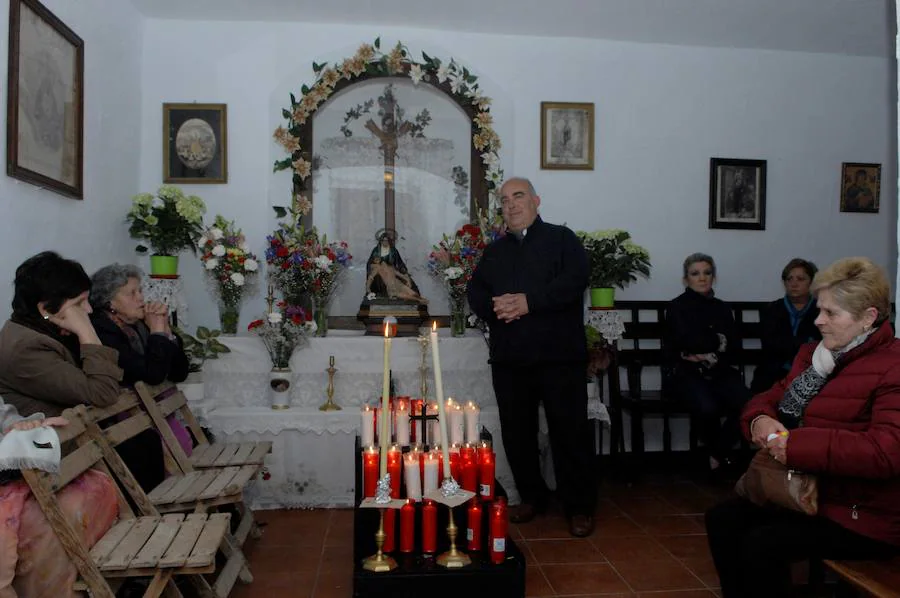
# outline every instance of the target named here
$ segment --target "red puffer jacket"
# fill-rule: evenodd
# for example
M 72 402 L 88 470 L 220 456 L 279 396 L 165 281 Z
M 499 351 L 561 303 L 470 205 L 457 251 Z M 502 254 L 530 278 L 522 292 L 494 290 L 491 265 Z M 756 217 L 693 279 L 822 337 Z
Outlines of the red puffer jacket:
M 826 384 L 807 406 L 801 428 L 791 431 L 787 444 L 787 464 L 790 468 L 819 475 L 819 514 L 859 534 L 900 546 L 900 340 L 894 338 L 891 324 L 886 321 L 862 344 L 843 356 Z M 810 365 L 816 343 L 809 343 L 801 349 L 788 376 L 769 390 L 754 397 L 745 407 L 742 415 L 743 433 L 749 438 L 751 421 L 760 414 L 777 418 L 777 406 L 790 382 Z

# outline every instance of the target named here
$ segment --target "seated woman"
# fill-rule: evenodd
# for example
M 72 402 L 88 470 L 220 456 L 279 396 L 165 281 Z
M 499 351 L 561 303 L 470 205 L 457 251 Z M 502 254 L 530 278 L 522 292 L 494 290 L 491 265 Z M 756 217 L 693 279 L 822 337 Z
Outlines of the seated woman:
M 113 404 L 119 396 L 123 373 L 118 364 L 118 351 L 102 344 L 88 314 L 93 311 L 88 300 L 91 282 L 81 265 L 54 252 L 44 252 L 30 258 L 17 268 L 14 285 L 13 314 L 0 331 L 0 394 L 24 416 L 39 412 L 57 416 L 66 408 L 80 404 L 107 406 Z M 142 487 L 148 491 L 165 479 L 161 442 L 155 433 L 147 431 L 119 445 L 117 450 Z
M 0 597 L 38 596 L 75 598 L 78 594 L 72 590 L 77 572 L 37 502 L 32 496 L 28 484 L 17 475 L 0 480 Z M 111 527 L 118 514 L 117 496 L 113 481 L 106 474 L 90 469 L 56 495 L 63 512 L 79 524 L 75 528 L 82 530 L 84 543 L 91 547 Z M 40 426 L 61 426 L 69 424 L 65 419 L 58 417 L 46 418 L 39 412 L 23 418 L 12 405 L 6 404 L 0 397 L 0 441 L 9 431 L 30 429 Z
M 731 354 L 740 347 L 740 340 L 731 309 L 722 301 L 716 298 L 712 288 L 716 275 L 715 263 L 712 257 L 696 252 L 686 258 L 683 265 L 685 292 L 670 302 L 666 312 L 666 328 L 663 341 L 666 377 L 664 381 L 667 390 L 676 395 L 691 411 L 699 428 L 699 436 L 708 451 L 711 471 L 731 463 L 731 450 L 740 437 L 738 423 L 741 410 L 750 397 L 750 393 L 742 381 L 739 373 L 730 363 Z M 725 423 L 720 422 L 724 415 Z
M 794 358 L 802 345 L 808 342 L 821 339 L 821 335 L 814 323 L 819 311 L 810 292 L 810 287 L 817 270 L 813 263 L 800 258 L 793 258 L 782 270 L 782 279 L 785 289 L 785 296 L 774 301 L 761 314 L 761 342 L 765 360 L 756 367 L 750 389 L 755 394 L 768 390 L 773 384 L 787 375 Z
M 743 409 L 742 422 L 743 434 L 787 468 L 818 475 L 818 514 L 814 516 L 770 507 L 760 507 L 742 498 L 731 498 L 706 512 L 707 537 L 725 598 L 789 595 L 790 563 L 811 558 L 838 559 L 866 559 L 886 557 L 900 553 L 900 342 L 895 338 L 888 317 L 890 313 L 890 286 L 883 272 L 867 258 L 841 259 L 817 275 L 811 287 L 821 310 L 816 322 L 823 340 L 805 345 L 799 352 L 787 377 L 756 397 Z

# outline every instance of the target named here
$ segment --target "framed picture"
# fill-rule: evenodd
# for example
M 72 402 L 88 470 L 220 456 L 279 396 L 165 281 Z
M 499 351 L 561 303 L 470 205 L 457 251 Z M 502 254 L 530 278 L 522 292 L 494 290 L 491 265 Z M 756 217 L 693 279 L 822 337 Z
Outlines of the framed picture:
M 7 175 L 76 199 L 83 199 L 83 113 L 84 41 L 37 0 L 10 0 L 9 31 L 7 133 Z
M 165 183 L 181 183 L 210 184 L 227 182 L 227 117 L 226 104 L 172 103 L 163 103 L 163 179 Z
M 577 170 L 594 170 L 594 103 L 575 103 L 541 102 L 541 169 Z
M 868 213 L 879 213 L 880 199 L 881 164 L 861 163 L 843 163 L 841 174 L 841 188 L 840 211 L 845 212 Z
M 766 160 L 711 158 L 710 171 L 709 228 L 759 230 L 765 230 L 766 184 Z

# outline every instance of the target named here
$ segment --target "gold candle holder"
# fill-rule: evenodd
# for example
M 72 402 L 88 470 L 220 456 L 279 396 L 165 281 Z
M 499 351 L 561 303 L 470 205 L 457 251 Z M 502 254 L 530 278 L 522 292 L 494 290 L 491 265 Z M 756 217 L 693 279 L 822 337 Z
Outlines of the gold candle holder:
M 391 557 L 383 553 L 382 549 L 386 539 L 386 535 L 384 529 L 384 508 L 379 508 L 379 528 L 375 535 L 375 539 L 377 550 L 375 554 L 363 559 L 363 569 L 377 573 L 388 572 L 398 567 L 396 561 Z
M 454 518 L 453 508 L 448 505 L 449 513 L 449 523 L 447 529 L 450 542 L 450 549 L 437 557 L 437 561 L 438 565 L 448 568 L 461 568 L 471 564 L 471 558 L 466 554 L 458 551 L 456 547 L 456 538 L 458 533 L 458 529 L 455 523 Z
M 329 382 L 326 390 L 327 400 L 324 404 L 319 407 L 320 412 L 321 411 L 343 410 L 340 406 L 333 402 L 334 388 L 334 375 L 337 370 L 334 367 L 335 359 L 333 355 L 329 357 L 329 366 L 326 370 L 329 376 Z

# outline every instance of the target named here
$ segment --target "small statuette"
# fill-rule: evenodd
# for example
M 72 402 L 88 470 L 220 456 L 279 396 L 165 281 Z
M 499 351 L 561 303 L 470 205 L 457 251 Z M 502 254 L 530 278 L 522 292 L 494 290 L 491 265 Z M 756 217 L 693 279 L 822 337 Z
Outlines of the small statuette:
M 390 473 L 386 473 L 383 477 L 378 480 L 376 486 L 376 491 L 375 502 L 379 504 L 386 504 L 391 502 Z

